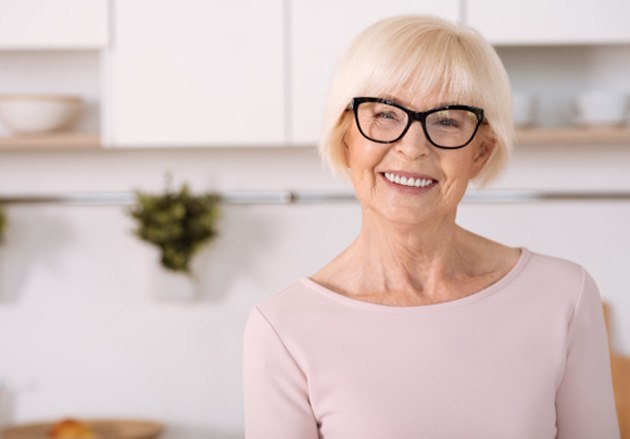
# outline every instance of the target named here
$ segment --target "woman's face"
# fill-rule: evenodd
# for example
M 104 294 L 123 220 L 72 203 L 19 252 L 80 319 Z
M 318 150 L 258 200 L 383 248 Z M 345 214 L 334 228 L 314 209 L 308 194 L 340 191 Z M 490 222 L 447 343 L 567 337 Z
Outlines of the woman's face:
M 403 138 L 393 144 L 381 144 L 366 139 L 359 131 L 355 120 L 345 138 L 346 148 L 346 161 L 357 197 L 365 214 L 375 214 L 388 220 L 411 225 L 442 218 L 450 218 L 454 221 L 457 207 L 465 192 L 469 181 L 480 172 L 493 148 L 494 142 L 486 125 L 481 125 L 472 141 L 465 147 L 458 149 L 441 149 L 434 146 L 428 141 L 419 122 L 413 122 Z M 466 102 L 441 102 L 432 98 L 418 99 L 403 93 L 389 99 L 414 111 L 425 111 L 448 104 L 471 104 Z M 410 185 L 409 178 L 414 178 Z

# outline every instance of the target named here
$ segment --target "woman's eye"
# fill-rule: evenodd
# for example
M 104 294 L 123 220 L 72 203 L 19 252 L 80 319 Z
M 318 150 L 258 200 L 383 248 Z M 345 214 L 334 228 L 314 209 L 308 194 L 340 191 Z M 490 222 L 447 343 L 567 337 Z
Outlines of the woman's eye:
M 375 119 L 393 120 L 397 120 L 398 119 L 396 114 L 392 112 L 380 112 L 375 114 Z
M 442 126 L 452 127 L 456 128 L 459 127 L 459 123 L 456 119 L 448 118 L 445 117 L 438 120 L 437 119 L 437 123 Z

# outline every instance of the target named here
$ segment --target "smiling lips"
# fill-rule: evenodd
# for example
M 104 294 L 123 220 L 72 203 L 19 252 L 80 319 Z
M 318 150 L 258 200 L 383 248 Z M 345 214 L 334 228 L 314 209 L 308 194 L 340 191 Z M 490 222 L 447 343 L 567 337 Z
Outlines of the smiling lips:
M 393 173 L 386 172 L 382 175 L 389 181 L 396 184 L 403 186 L 410 187 L 423 188 L 428 186 L 435 182 L 435 180 L 428 178 L 415 178 L 411 177 L 403 176 Z

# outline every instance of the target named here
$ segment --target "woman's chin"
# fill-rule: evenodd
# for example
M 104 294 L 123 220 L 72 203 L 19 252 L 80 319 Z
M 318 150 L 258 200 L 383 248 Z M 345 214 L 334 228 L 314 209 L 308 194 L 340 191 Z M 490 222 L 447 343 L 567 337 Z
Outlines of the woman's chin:
M 384 222 L 393 226 L 416 226 L 420 227 L 425 226 L 436 217 L 435 212 L 431 213 L 430 209 L 423 208 L 419 206 L 390 205 L 385 208 L 376 210 L 374 213 Z

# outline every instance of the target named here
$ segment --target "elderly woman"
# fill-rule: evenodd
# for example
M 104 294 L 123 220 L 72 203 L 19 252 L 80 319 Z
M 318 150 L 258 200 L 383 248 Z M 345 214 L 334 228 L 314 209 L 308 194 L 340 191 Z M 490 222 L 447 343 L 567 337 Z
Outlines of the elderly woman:
M 619 437 L 612 390 L 607 342 L 600 297 L 593 279 L 578 264 L 494 242 L 457 226 L 456 211 L 471 180 L 486 184 L 503 168 L 512 138 L 510 85 L 505 71 L 493 48 L 471 29 L 432 17 L 406 16 L 380 21 L 360 34 L 338 64 L 327 105 L 322 153 L 332 166 L 349 176 L 362 209 L 362 226 L 354 243 L 319 271 L 270 297 L 251 312 L 244 339 L 245 426 L 247 439 L 417 439 L 421 438 L 478 439 L 611 439 Z

